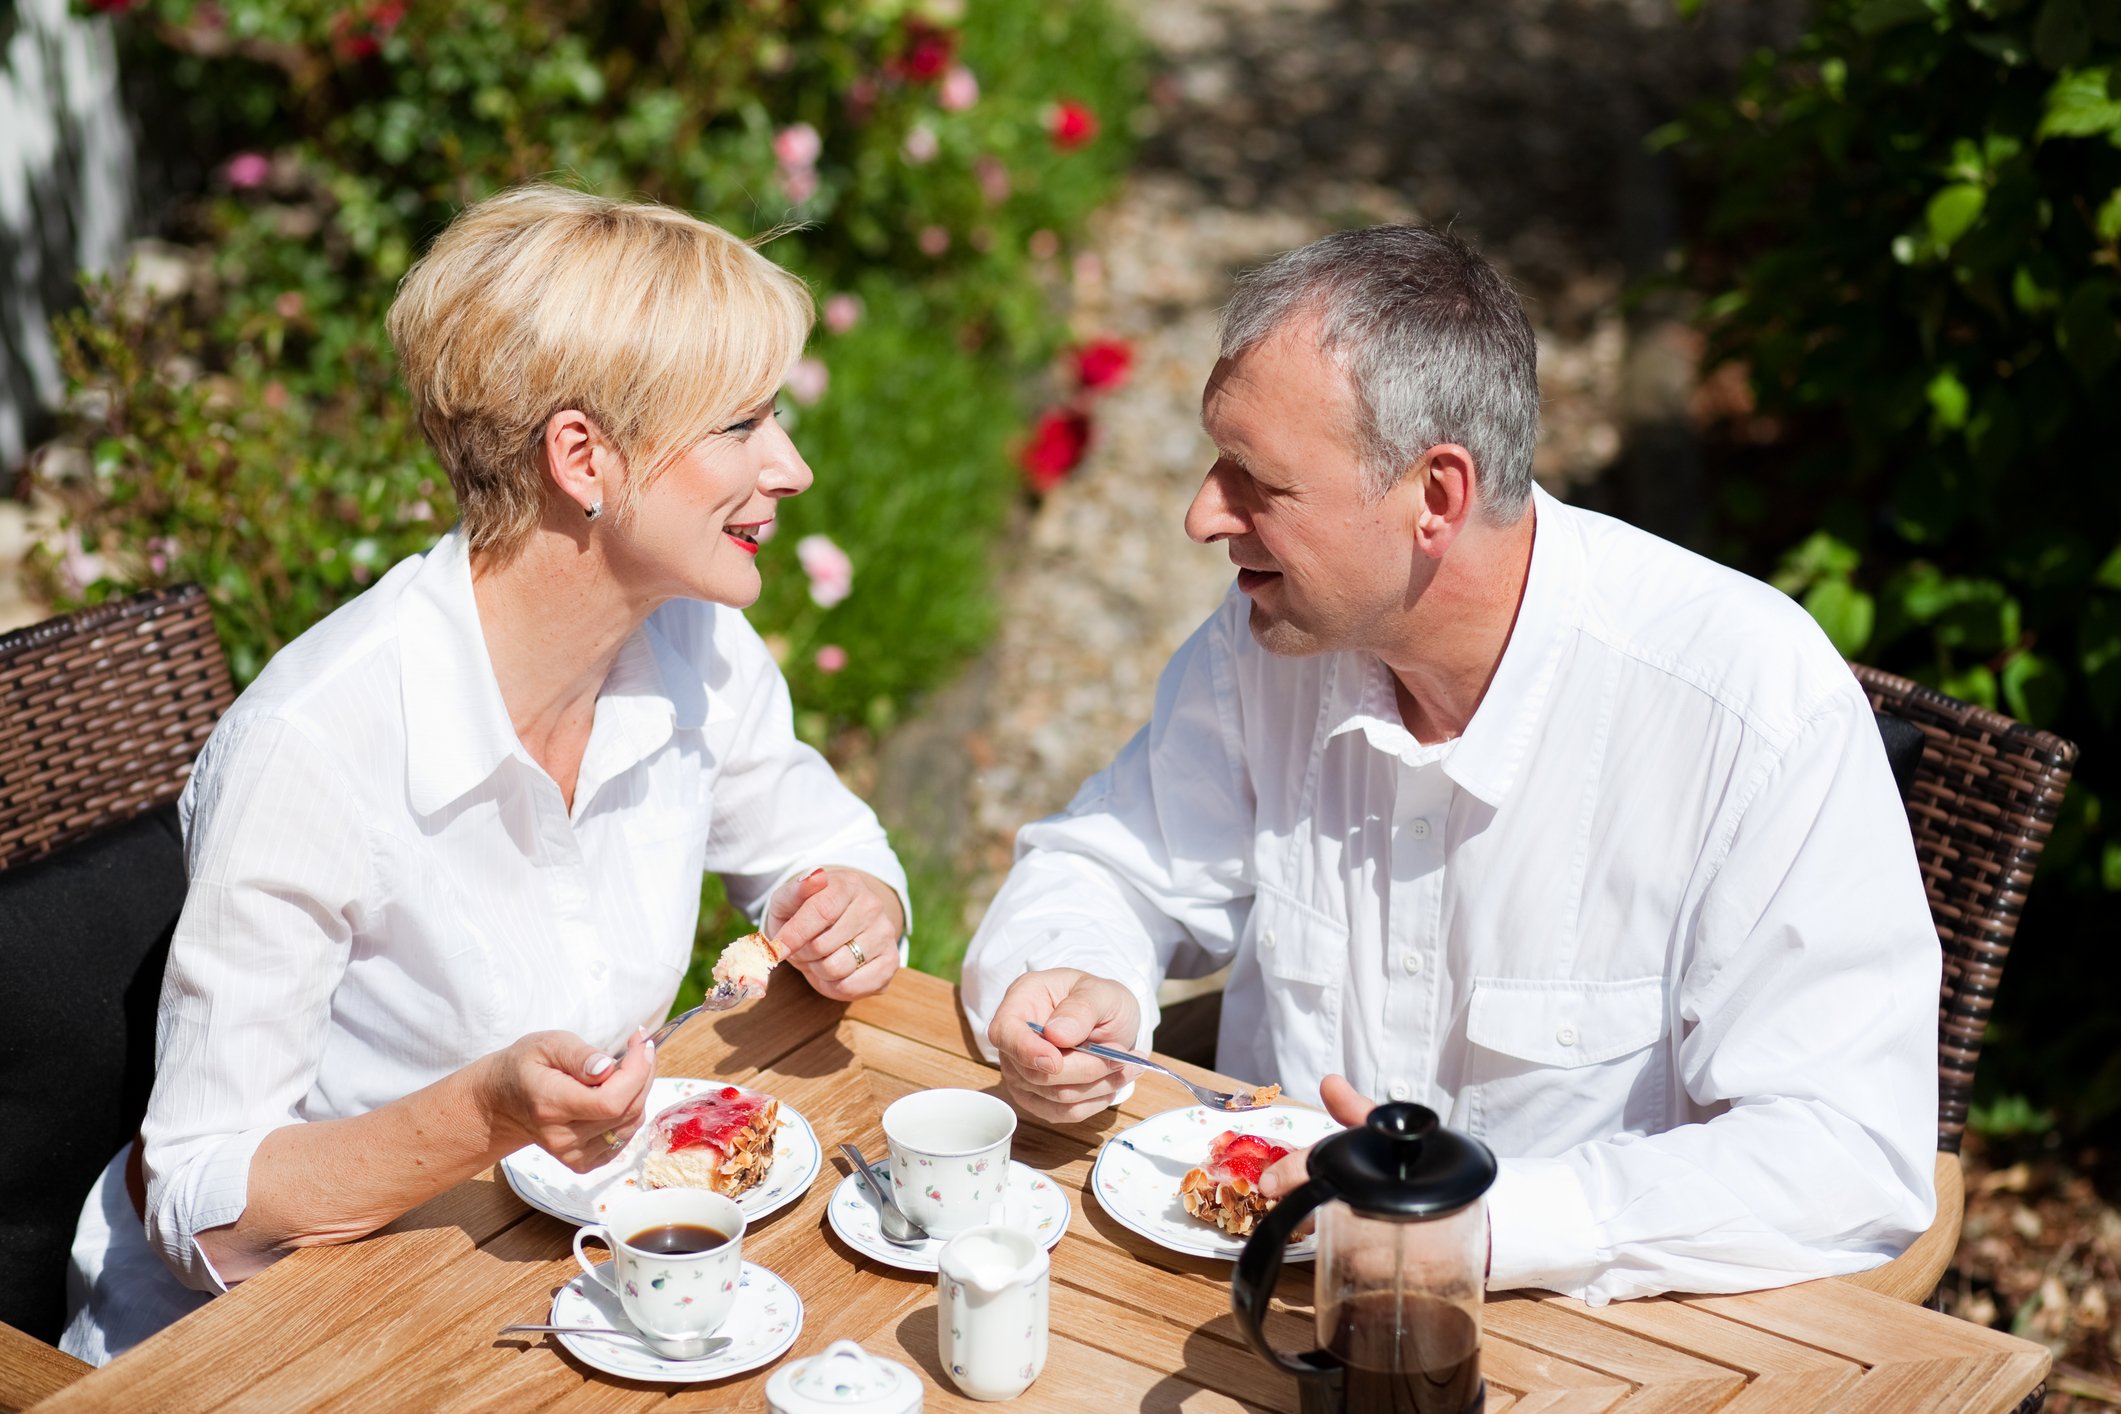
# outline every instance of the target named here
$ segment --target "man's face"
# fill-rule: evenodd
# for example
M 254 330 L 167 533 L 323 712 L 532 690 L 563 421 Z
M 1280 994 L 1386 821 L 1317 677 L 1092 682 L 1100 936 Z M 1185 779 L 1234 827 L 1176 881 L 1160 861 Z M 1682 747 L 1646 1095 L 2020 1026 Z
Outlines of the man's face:
M 1318 347 L 1309 321 L 1299 321 L 1215 368 L 1203 394 L 1202 425 L 1219 453 L 1187 513 L 1186 532 L 1200 543 L 1223 542 L 1238 573 L 1238 586 L 1251 600 L 1250 626 L 1257 641 L 1272 653 L 1295 655 L 1350 649 L 1375 649 L 1389 641 L 1399 613 L 1411 606 L 1430 570 L 1411 545 L 1408 500 L 1419 493 L 1411 476 L 1378 500 L 1365 497 L 1360 458 L 1352 432 L 1358 407 L 1344 374 Z

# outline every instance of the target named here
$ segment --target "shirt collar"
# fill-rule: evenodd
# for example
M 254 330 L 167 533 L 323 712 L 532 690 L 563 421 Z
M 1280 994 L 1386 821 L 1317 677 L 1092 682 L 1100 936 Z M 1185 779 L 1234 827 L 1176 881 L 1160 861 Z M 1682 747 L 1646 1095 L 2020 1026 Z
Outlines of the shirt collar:
M 534 765 L 522 747 L 498 687 L 473 595 L 468 550 L 459 531 L 453 529 L 427 553 L 397 609 L 402 658 L 402 702 L 407 725 L 407 784 L 410 803 L 423 815 L 440 810 L 487 780 L 508 758 Z M 577 803 L 662 746 L 673 733 L 734 714 L 719 693 L 711 698 L 704 682 L 651 616 L 623 643 L 602 687 L 576 793 Z
M 1514 785 L 1515 777 L 1541 721 L 1560 657 L 1574 627 L 1581 580 L 1581 550 L 1566 524 L 1567 508 L 1535 485 L 1532 494 L 1535 534 L 1526 585 L 1503 657 L 1467 729 L 1454 741 L 1424 746 L 1404 729 L 1389 672 L 1380 660 L 1368 655 L 1347 655 L 1337 674 L 1345 707 L 1343 719 L 1327 735 L 1359 729 L 1375 747 L 1415 767 L 1438 761 L 1455 784 L 1492 807 L 1499 807 Z
M 401 695 L 406 722 L 408 799 L 422 815 L 440 810 L 489 778 L 507 758 L 524 756 L 500 693 L 476 610 L 467 548 L 459 531 L 453 528 L 426 554 L 398 606 L 398 622 L 401 650 Z

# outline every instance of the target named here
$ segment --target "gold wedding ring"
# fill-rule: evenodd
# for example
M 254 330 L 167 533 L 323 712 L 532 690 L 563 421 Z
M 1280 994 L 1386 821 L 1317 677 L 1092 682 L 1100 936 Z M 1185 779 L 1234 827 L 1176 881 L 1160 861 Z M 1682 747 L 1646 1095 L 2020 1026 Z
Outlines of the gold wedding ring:
M 616 1134 L 615 1130 L 608 1130 L 602 1135 L 608 1146 L 615 1147 L 621 1145 L 624 1141 Z
M 844 945 L 854 958 L 857 969 L 866 964 L 866 956 L 857 939 L 851 939 Z

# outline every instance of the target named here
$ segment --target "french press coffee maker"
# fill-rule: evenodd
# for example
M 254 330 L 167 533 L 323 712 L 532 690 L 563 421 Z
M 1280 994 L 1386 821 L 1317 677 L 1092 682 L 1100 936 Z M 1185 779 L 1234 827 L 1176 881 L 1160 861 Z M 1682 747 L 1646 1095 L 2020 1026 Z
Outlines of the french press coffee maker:
M 1433 1111 L 1411 1103 L 1389 1103 L 1373 1109 L 1364 1124 L 1321 1141 L 1309 1152 L 1308 1182 L 1283 1198 L 1252 1233 L 1232 1275 L 1233 1300 L 1239 1323 L 1255 1348 L 1271 1363 L 1298 1376 L 1303 1414 L 1479 1414 L 1486 1400 L 1479 1359 L 1487 1232 L 1482 1197 L 1497 1176 L 1496 1160 L 1484 1143 L 1442 1127 Z M 1291 1232 L 1318 1209 L 1315 1297 L 1318 1349 L 1292 1355 L 1272 1348 L 1263 1328 Z

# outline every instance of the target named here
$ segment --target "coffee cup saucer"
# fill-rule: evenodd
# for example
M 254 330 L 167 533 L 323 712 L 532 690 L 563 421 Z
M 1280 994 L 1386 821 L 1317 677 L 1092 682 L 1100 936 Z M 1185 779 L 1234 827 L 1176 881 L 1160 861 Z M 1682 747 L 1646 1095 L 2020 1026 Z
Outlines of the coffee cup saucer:
M 656 1383 L 697 1383 L 716 1380 L 758 1369 L 781 1356 L 795 1343 L 804 1322 L 804 1304 L 792 1286 L 770 1270 L 748 1261 L 742 1263 L 737 1302 L 715 1335 L 730 1342 L 709 1356 L 694 1360 L 669 1359 L 648 1348 L 637 1336 L 555 1333 L 552 1338 L 583 1364 L 618 1378 Z M 564 1326 L 599 1326 L 627 1332 L 633 1328 L 616 1297 L 580 1273 L 555 1292 L 549 1323 Z
M 836 1187 L 826 1208 L 831 1229 L 860 1255 L 903 1270 L 936 1273 L 944 1240 L 932 1238 L 915 1246 L 897 1246 L 881 1234 L 878 1202 L 858 1174 L 850 1174 Z M 1030 1233 L 1046 1248 L 1054 1247 L 1065 1231 L 1073 1209 L 1064 1190 L 1052 1178 L 1019 1161 L 1010 1160 L 1002 1203 L 1002 1222 Z M 871 1166 L 888 1182 L 891 1164 L 889 1157 L 873 1160 Z

